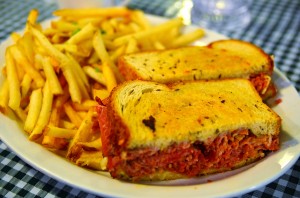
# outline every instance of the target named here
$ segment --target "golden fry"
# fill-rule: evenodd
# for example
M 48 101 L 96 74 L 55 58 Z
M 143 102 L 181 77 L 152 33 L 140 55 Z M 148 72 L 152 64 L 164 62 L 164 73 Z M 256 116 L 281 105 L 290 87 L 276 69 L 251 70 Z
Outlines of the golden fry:
M 106 80 L 107 85 L 107 89 L 110 93 L 112 89 L 117 86 L 117 82 L 113 72 L 111 68 L 106 64 L 104 63 L 102 66 L 103 74 Z
M 125 52 L 127 54 L 128 54 L 132 53 L 137 52 L 139 51 L 138 46 L 136 39 L 132 38 L 130 39 L 129 39 Z
M 198 39 L 199 39 L 204 36 L 204 31 L 201 29 L 196 29 L 198 30 L 188 33 L 184 34 L 178 37 L 174 40 L 172 41 L 174 42 L 171 42 L 170 46 L 175 47 L 179 47 L 187 45 L 197 40 Z
M 72 108 L 73 106 L 74 110 L 79 111 L 87 111 L 94 107 L 98 105 L 98 103 L 94 100 L 87 100 L 83 101 L 83 102 L 79 104 L 80 103 L 72 103 Z
M 120 37 L 116 39 L 115 39 L 114 43 L 117 45 L 122 45 L 126 43 L 127 43 L 128 39 L 129 39 L 132 37 L 138 40 L 155 35 L 160 33 L 164 33 L 171 29 L 175 27 L 181 27 L 183 24 L 183 22 L 181 18 L 175 18 L 164 23 L 153 27 L 154 28 L 148 29 L 131 34 Z
M 62 138 L 58 138 L 45 135 L 43 138 L 42 143 L 42 145 L 49 148 L 49 149 L 62 150 L 66 149 L 68 144 L 68 141 L 66 139 Z
M 11 51 L 12 47 L 9 47 L 7 50 L 5 55 L 6 63 L 7 78 L 9 87 L 9 101 L 8 105 L 11 109 L 15 110 L 20 106 L 21 98 L 20 85 L 16 69 L 16 66 L 13 58 L 11 54 L 12 53 Z
M 43 96 L 41 110 L 36 124 L 32 132 L 29 137 L 30 140 L 34 140 L 41 136 L 46 125 L 48 124 L 51 113 L 53 99 L 53 95 L 50 89 L 50 87 L 48 82 L 47 80 L 43 89 Z
M 31 65 L 32 64 L 34 63 L 34 51 L 33 46 L 34 44 L 32 35 L 28 32 L 25 32 L 22 38 L 20 40 L 19 38 L 18 45 L 22 50 L 25 56 Z
M 90 23 L 89 23 L 78 32 L 69 38 L 70 39 L 66 41 L 66 43 L 71 44 L 76 44 L 81 42 L 92 37 L 93 33 L 94 35 L 95 27 Z
M 72 129 L 76 129 L 77 127 L 71 122 L 64 120 L 60 120 L 60 122 L 59 126 L 63 127 L 61 128 Z
M 29 27 L 29 24 L 35 24 L 38 17 L 39 12 L 38 11 L 37 9 L 32 9 L 29 13 L 27 19 L 26 28 L 25 26 L 25 31 L 28 31 Z
M 64 9 L 58 10 L 52 13 L 56 16 L 78 18 L 100 17 L 122 17 L 130 15 L 130 10 L 124 7 L 113 7 L 109 8 L 94 8 L 74 9 Z
M 64 110 L 66 114 L 71 121 L 75 126 L 79 128 L 81 124 L 82 120 L 75 110 L 72 107 L 69 103 L 65 103 L 64 106 Z
M 50 86 L 50 88 L 53 94 L 55 95 L 62 94 L 63 92 L 63 91 L 57 76 L 52 65 L 51 64 L 49 58 L 43 58 L 43 67 L 46 77 L 47 80 Z
M 108 64 L 111 68 L 118 81 L 121 82 L 123 81 L 123 78 L 118 69 L 111 59 L 110 58 L 104 45 L 103 39 L 99 31 L 96 31 L 94 36 L 93 39 L 93 45 L 96 52 L 98 56 L 102 62 L 104 64 Z
M 1 87 L 0 94 L 0 112 L 4 113 L 5 114 L 7 113 L 8 109 L 9 93 L 9 86 L 8 81 L 9 80 L 5 79 Z
M 21 83 L 21 95 L 23 99 L 28 93 L 30 89 L 31 85 L 32 79 L 29 74 L 25 74 Z
M 51 24 L 52 28 L 53 28 L 59 31 L 60 32 L 71 32 L 75 31 L 80 28 L 79 27 L 78 25 L 73 23 L 61 20 L 57 20 L 59 21 L 52 21 Z
M 84 66 L 83 69 L 86 74 L 91 78 L 100 83 L 104 85 L 106 85 L 106 80 L 102 72 L 101 71 L 100 72 L 98 68 L 94 68 L 90 66 Z
M 107 157 L 103 157 L 102 152 L 98 151 L 90 151 L 88 152 L 82 152 L 79 157 L 80 158 L 76 159 L 75 162 L 78 166 L 87 167 L 97 170 L 106 170 L 108 160 Z M 73 161 L 75 161 L 74 160 L 70 159 Z
M 47 129 L 46 136 L 49 136 L 57 138 L 64 138 L 69 139 L 73 138 L 77 130 L 68 129 L 56 127 L 54 126 L 48 126 Z

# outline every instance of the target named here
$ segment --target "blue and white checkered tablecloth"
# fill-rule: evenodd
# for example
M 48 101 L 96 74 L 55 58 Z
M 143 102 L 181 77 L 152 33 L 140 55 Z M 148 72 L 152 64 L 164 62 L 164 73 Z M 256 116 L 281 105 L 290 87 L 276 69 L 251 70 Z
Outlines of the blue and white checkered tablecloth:
M 254 43 L 264 49 L 267 53 L 275 55 L 275 64 L 290 80 L 294 85 L 299 93 L 300 89 L 300 0 L 274 0 L 270 1 L 266 0 L 253 0 L 250 9 L 252 18 L 250 24 L 244 28 L 228 29 L 225 27 L 212 29 L 229 37 L 249 41 Z M 54 179 L 38 171 L 23 161 L 0 140 L 0 197 L 94 197 L 98 197 L 94 195 L 69 186 Z M 23 28 L 29 10 L 33 8 L 38 8 L 40 12 L 39 21 L 51 17 L 51 12 L 58 7 L 49 0 L 0 0 L 0 41 L 5 40 L 9 35 L 13 31 Z M 300 197 L 300 160 L 298 160 L 295 165 L 284 174 L 273 182 L 252 192 L 242 195 L 243 198 L 252 197 Z M 147 13 L 163 16 L 171 18 L 177 15 L 181 8 L 176 0 L 132 0 L 129 5 L 130 8 L 141 9 Z

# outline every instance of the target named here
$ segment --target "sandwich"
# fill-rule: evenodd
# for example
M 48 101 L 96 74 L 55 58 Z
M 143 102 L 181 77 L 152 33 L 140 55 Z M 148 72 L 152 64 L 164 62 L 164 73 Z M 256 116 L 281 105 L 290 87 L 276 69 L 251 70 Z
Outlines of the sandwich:
M 173 49 L 143 52 L 124 55 L 119 58 L 118 63 L 119 70 L 126 80 L 133 80 L 137 79 L 153 81 L 163 83 L 169 83 L 179 81 L 202 80 L 240 78 L 244 78 L 251 81 L 262 98 L 265 100 L 275 95 L 276 91 L 275 87 L 271 80 L 271 76 L 273 71 L 274 65 L 272 57 L 267 54 L 260 48 L 248 42 L 237 40 L 220 40 L 203 47 L 197 46 L 190 46 Z
M 156 181 L 195 177 L 203 175 L 228 171 L 248 164 L 265 157 L 267 153 L 279 150 L 279 136 L 281 120 L 277 114 L 265 104 L 249 80 L 245 79 L 226 79 L 224 80 L 198 81 L 188 81 L 166 84 L 149 81 L 134 80 L 125 82 L 116 87 L 108 98 L 97 106 L 98 119 L 101 132 L 102 148 L 103 155 L 108 158 L 107 168 L 113 178 L 132 181 Z

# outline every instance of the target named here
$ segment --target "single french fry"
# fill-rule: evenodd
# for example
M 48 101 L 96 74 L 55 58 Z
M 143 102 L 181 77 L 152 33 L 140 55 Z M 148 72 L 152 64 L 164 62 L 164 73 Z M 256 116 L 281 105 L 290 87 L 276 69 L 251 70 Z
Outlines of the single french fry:
M 28 93 L 30 89 L 31 85 L 32 79 L 29 74 L 25 74 L 21 83 L 21 95 L 23 99 Z
M 72 55 L 68 54 L 67 55 L 67 56 L 72 64 L 73 66 L 72 68 L 75 76 L 77 80 L 77 84 L 81 93 L 83 97 L 83 99 L 89 99 L 90 97 L 88 91 L 90 86 L 86 75 L 85 74 L 82 68 L 79 64 L 73 57 Z M 76 100 L 75 102 L 77 102 Z
M 98 151 L 90 151 L 88 152 L 82 152 L 79 157 L 73 160 L 72 159 L 70 160 L 75 161 L 75 164 L 79 166 L 93 168 L 91 169 L 100 170 L 107 170 L 107 165 L 108 161 L 107 157 L 103 157 L 102 152 Z
M 100 72 L 98 68 L 94 68 L 90 66 L 84 66 L 83 69 L 86 74 L 91 78 L 100 83 L 106 86 L 106 80 L 102 72 Z
M 132 53 L 137 52 L 139 51 L 138 46 L 136 39 L 132 38 L 130 39 L 129 39 L 125 52 L 125 54 L 129 54 Z
M 92 37 L 93 33 L 94 35 L 95 27 L 90 23 L 88 24 L 84 27 L 77 33 L 70 37 L 66 42 L 66 43 L 71 44 L 76 44 L 81 42 Z
M 114 43 L 119 46 L 120 45 L 127 43 L 128 39 L 130 39 L 132 37 L 138 40 L 144 39 L 147 37 L 149 37 L 160 33 L 164 33 L 171 29 L 175 27 L 181 27 L 183 24 L 182 18 L 175 18 L 164 23 L 153 27 L 154 28 L 148 29 L 131 34 L 120 37 L 114 40 Z
M 72 99 L 73 102 L 81 102 L 82 98 L 82 93 L 78 84 L 76 80 L 74 72 L 69 67 L 65 67 L 63 70 L 64 75 L 68 83 L 70 95 Z
M 58 44 L 64 42 L 65 38 L 69 38 L 67 37 L 69 36 L 63 33 L 59 32 L 59 33 L 54 34 L 51 39 L 51 42 L 54 44 Z
M 54 98 L 54 103 L 51 113 L 49 120 L 48 126 L 59 126 L 61 114 L 62 110 L 61 112 L 61 108 L 55 105 L 56 100 Z
M 203 37 L 204 35 L 204 30 L 200 29 L 198 29 L 194 31 L 189 33 L 183 34 L 179 37 L 174 40 L 173 41 L 170 45 L 173 47 L 179 47 L 187 45 Z
M 8 105 L 11 109 L 16 110 L 20 105 L 21 100 L 20 83 L 18 77 L 17 71 L 16 70 L 16 66 L 13 58 L 11 54 L 12 53 L 11 51 L 12 47 L 9 47 L 6 52 L 5 54 L 6 64 L 7 77 L 9 88 L 9 101 Z
M 93 39 L 93 45 L 96 52 L 103 64 L 108 64 L 111 68 L 118 81 L 121 82 L 123 81 L 123 78 L 118 69 L 111 59 L 110 58 L 108 54 L 104 45 L 103 39 L 99 31 L 96 31 L 94 36 Z
M 63 90 L 61 86 L 57 76 L 52 65 L 51 64 L 49 58 L 43 58 L 43 67 L 46 77 L 47 81 L 48 81 L 50 86 L 51 92 L 55 95 L 63 94 Z
M 43 62 L 42 64 L 43 60 L 43 56 L 41 54 L 37 53 L 34 55 L 34 68 L 37 70 L 43 70 Z
M 36 124 L 32 132 L 29 137 L 30 140 L 35 140 L 43 134 L 43 131 L 46 125 L 48 124 L 51 113 L 53 99 L 53 95 L 50 89 L 49 83 L 46 81 L 45 85 L 43 88 L 43 96 L 41 110 Z
M 29 109 L 28 112 L 27 117 L 24 124 L 24 129 L 27 133 L 31 133 L 33 130 L 35 126 L 41 111 L 43 97 L 41 88 L 40 88 L 33 91 L 30 97 Z
M 39 87 L 43 87 L 45 82 L 45 81 L 39 72 L 29 63 L 27 59 L 22 52 L 17 46 L 12 46 L 11 49 L 12 54 L 13 52 L 14 58 L 18 64 L 22 65 L 24 69 L 32 78 L 36 83 L 37 86 Z
M 45 135 L 43 138 L 42 143 L 42 145 L 49 148 L 49 149 L 62 150 L 66 149 L 68 144 L 68 141 L 66 139 L 62 138 L 58 138 Z
M 22 49 L 23 52 L 30 64 L 33 64 L 34 62 L 34 50 L 33 48 L 34 44 L 32 35 L 28 32 L 25 32 L 22 38 L 22 39 L 19 40 L 18 43 Z
M 87 111 L 94 107 L 98 105 L 98 103 L 94 100 L 86 100 L 81 103 L 72 103 L 72 106 L 74 110 L 79 111 Z
M 94 50 L 93 52 L 88 60 L 88 64 L 93 64 L 99 62 L 99 58 L 96 52 Z
M 112 7 L 110 8 L 95 8 L 67 9 L 63 9 L 55 11 L 52 13 L 56 16 L 77 18 L 81 18 L 100 17 L 119 17 L 126 16 L 130 15 L 130 10 L 124 7 Z
M 3 83 L 1 87 L 0 94 L 0 112 L 1 112 L 5 114 L 7 114 L 8 109 L 9 93 L 9 86 L 7 78 L 6 78 Z
M 71 121 L 75 126 L 79 128 L 82 122 L 82 120 L 75 110 L 72 107 L 69 103 L 65 103 L 64 106 L 64 110 L 66 114 Z
M 55 98 L 53 102 L 53 106 L 49 121 L 48 126 L 60 126 L 60 121 L 61 119 L 64 115 L 63 109 L 63 105 L 66 103 L 70 96 L 68 91 L 67 90 L 66 86 L 63 91 L 64 91 L 64 94 L 60 95 L 56 97 Z
M 107 88 L 107 89 L 110 93 L 112 89 L 117 86 L 117 82 L 113 72 L 111 68 L 106 64 L 104 63 L 102 66 L 103 74 L 106 80 Z
M 59 126 L 63 128 L 70 129 L 77 129 L 77 127 L 71 122 L 64 120 L 60 120 L 60 122 Z
M 50 37 L 58 33 L 61 33 L 61 31 L 57 29 L 55 29 L 51 27 L 47 28 L 42 31 L 45 36 L 49 36 Z
M 67 21 L 62 20 L 58 20 L 56 21 L 52 21 L 51 23 L 51 27 L 57 30 L 59 30 L 59 32 L 72 32 L 79 29 L 79 26 L 78 25 Z
M 93 18 L 95 17 L 91 17 L 89 18 L 80 18 L 77 20 L 76 21 L 79 27 L 82 28 L 88 24 L 91 23 L 93 26 L 100 27 L 101 24 L 106 21 L 107 18 L 105 17 L 101 17 Z
M 32 9 L 29 13 L 27 19 L 26 28 L 25 26 L 25 31 L 28 31 L 29 27 L 28 28 L 28 24 L 35 24 L 38 17 L 39 13 L 37 9 Z
M 78 130 L 72 129 L 61 128 L 53 126 L 48 126 L 47 129 L 47 131 L 45 135 L 48 136 L 54 137 L 57 138 L 61 138 L 72 139 L 77 131 Z
M 99 150 L 103 147 L 102 146 L 101 138 L 100 137 L 90 142 L 78 142 L 77 144 L 82 146 L 86 148 L 92 149 Z

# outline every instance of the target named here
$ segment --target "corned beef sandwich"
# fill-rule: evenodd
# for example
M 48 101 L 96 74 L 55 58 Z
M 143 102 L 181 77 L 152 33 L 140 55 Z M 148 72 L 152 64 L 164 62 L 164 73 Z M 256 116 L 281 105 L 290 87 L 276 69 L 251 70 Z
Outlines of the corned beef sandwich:
M 114 89 L 105 104 L 100 104 L 97 108 L 101 133 L 103 155 L 108 158 L 107 168 L 113 178 L 136 181 L 145 180 L 166 180 L 192 177 L 231 170 L 248 164 L 264 157 L 269 152 L 279 150 L 279 135 L 281 123 L 280 117 L 267 106 L 262 100 L 251 83 L 245 79 L 226 79 L 228 80 L 204 81 L 194 81 L 165 84 L 137 80 L 125 82 Z

